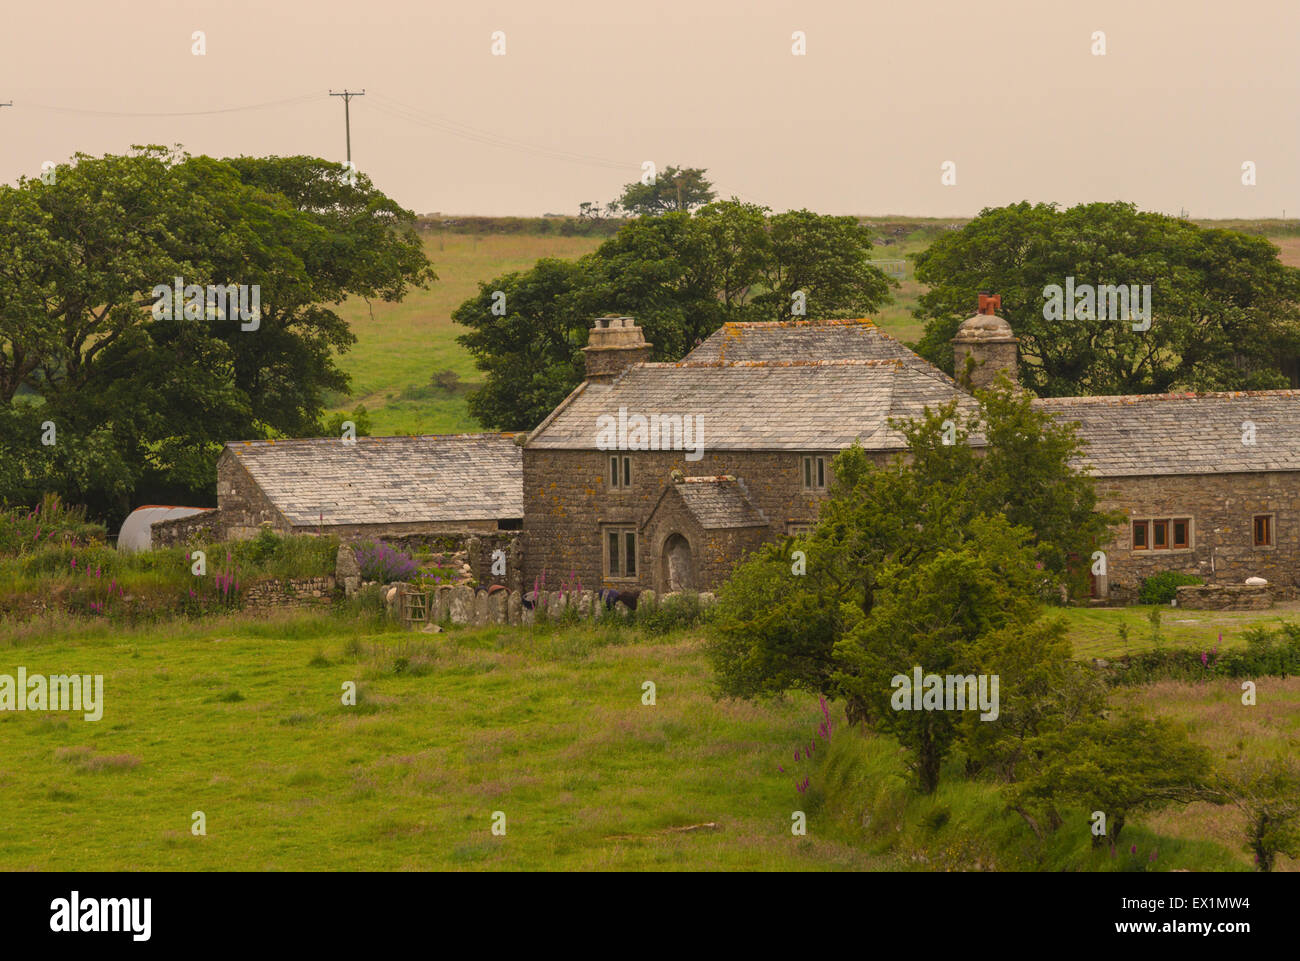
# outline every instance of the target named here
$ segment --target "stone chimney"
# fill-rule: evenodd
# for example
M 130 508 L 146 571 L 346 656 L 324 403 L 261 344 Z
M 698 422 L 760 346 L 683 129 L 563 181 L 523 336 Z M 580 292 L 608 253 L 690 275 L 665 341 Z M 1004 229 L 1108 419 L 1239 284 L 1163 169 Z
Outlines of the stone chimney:
M 611 316 L 595 318 L 589 334 L 589 343 L 583 350 L 586 362 L 586 380 L 593 382 L 610 382 L 627 367 L 650 360 L 651 347 L 645 340 L 642 331 L 631 317 Z
M 962 322 L 953 340 L 955 376 L 965 386 L 969 380 L 970 389 L 986 387 L 995 380 L 999 372 L 1005 370 L 1014 385 L 1018 381 L 1018 341 L 1007 321 L 995 314 L 1001 305 L 1000 295 L 980 293 L 977 314 Z M 968 357 L 974 364 L 967 375 Z

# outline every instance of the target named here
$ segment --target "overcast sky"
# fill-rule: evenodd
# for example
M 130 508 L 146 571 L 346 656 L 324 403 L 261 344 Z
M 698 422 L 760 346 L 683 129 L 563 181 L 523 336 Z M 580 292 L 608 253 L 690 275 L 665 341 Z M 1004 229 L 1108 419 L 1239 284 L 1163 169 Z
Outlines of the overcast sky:
M 417 213 L 574 214 L 580 201 L 608 201 L 640 174 L 642 161 L 707 167 L 721 193 L 783 209 L 806 207 L 825 213 L 960 215 L 1023 199 L 1073 203 L 1123 198 L 1147 209 L 1209 217 L 1300 216 L 1300 1 L 1288 0 L 1235 4 L 1218 0 L 890 0 L 642 0 L 13 0 L 0 18 L 0 104 L 0 178 L 10 184 L 74 153 L 121 152 L 139 143 L 182 144 L 189 152 L 216 155 L 308 154 L 344 160 L 344 107 L 328 90 L 366 89 L 352 104 L 352 159 L 381 189 Z M 941 185 L 941 164 L 956 163 L 956 186 Z M 1244 161 L 1256 163 L 1256 186 L 1241 184 Z M 792 55 L 793 32 L 806 34 L 806 56 Z M 192 54 L 194 31 L 206 32 L 206 55 Z M 493 31 L 505 33 L 505 56 L 492 55 Z M 1106 55 L 1092 55 L 1094 31 L 1105 32 Z

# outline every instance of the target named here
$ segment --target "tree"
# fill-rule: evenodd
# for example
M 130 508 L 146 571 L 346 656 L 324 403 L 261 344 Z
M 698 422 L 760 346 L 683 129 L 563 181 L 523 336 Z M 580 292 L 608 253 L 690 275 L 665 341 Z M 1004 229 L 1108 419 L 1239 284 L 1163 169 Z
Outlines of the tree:
M 1239 763 L 1234 769 L 1220 776 L 1218 782 L 1222 797 L 1237 807 L 1244 816 L 1248 849 L 1253 853 L 1258 871 L 1271 873 L 1279 853 L 1300 860 L 1300 767 L 1292 758 L 1277 758 L 1264 761 L 1252 760 Z
M 481 285 L 479 294 L 452 312 L 454 320 L 472 329 L 457 339 L 475 355 L 478 367 L 485 372 L 484 387 L 470 400 L 471 410 L 487 428 L 509 430 L 533 427 L 584 378 L 583 349 L 592 316 L 611 312 L 634 316 L 645 332 L 654 360 L 677 360 L 727 321 L 780 320 L 790 316 L 792 282 L 801 285 L 809 317 L 863 315 L 887 300 L 891 282 L 866 259 L 871 243 L 867 233 L 851 226 L 852 218 L 823 217 L 803 210 L 770 218 L 766 208 L 731 200 L 710 204 L 694 213 L 672 212 L 627 223 L 595 252 L 564 268 L 558 261 L 541 261 L 530 271 L 503 276 Z M 504 293 L 504 315 L 492 310 L 497 291 Z
M 1020 381 L 1040 396 L 1156 393 L 1180 390 L 1259 389 L 1287 386 L 1278 360 L 1292 362 L 1300 352 L 1300 271 L 1279 263 L 1278 249 L 1267 240 L 1229 230 L 1203 229 L 1181 219 L 1137 211 L 1131 203 L 1092 203 L 1059 211 L 1056 204 L 1022 204 L 986 209 L 963 229 L 945 235 L 916 257 L 916 278 L 930 285 L 916 314 L 927 323 L 917 351 L 947 371 L 953 371 L 952 337 L 982 290 L 1001 294 L 1001 311 L 1020 340 Z M 1149 330 L 1133 330 L 1143 320 L 1110 316 L 1109 305 L 1071 319 L 1050 317 L 1047 287 L 1064 287 L 1071 276 L 1076 287 L 1151 285 Z
M 1079 804 L 1090 814 L 1099 811 L 1106 816 L 1106 835 L 1113 850 L 1127 821 L 1138 813 L 1159 809 L 1170 804 L 1212 799 L 1212 793 L 1204 785 L 1211 765 L 1206 750 L 1190 741 L 1183 729 L 1166 719 L 1150 720 L 1132 715 L 1117 719 L 1089 719 L 1044 734 L 1028 742 L 1029 753 L 1033 758 L 1031 774 L 1013 788 L 1011 806 L 1021 812 L 1035 804 Z M 1100 837 L 1094 834 L 1094 844 L 1100 844 Z
M 1098 511 L 1094 482 L 1076 466 L 1085 449 L 1075 427 L 1034 406 L 1031 395 L 1014 387 L 1003 373 L 990 387 L 975 392 L 979 408 L 963 415 L 953 403 L 927 417 L 898 426 L 906 437 L 923 485 L 951 483 L 959 477 L 969 477 L 967 514 L 1004 515 L 1011 524 L 1032 530 L 1034 550 L 1042 566 L 1077 592 L 1086 582 L 1087 566 L 1081 562 L 1106 538 L 1111 525 L 1122 521 L 1121 515 Z M 944 423 L 952 423 L 953 443 L 946 443 Z M 974 438 L 984 439 L 978 456 L 969 442 Z
M 703 168 L 683 168 L 668 166 L 649 183 L 638 181 L 626 185 L 621 195 L 609 205 L 611 210 L 620 209 L 634 216 L 655 216 L 670 212 L 687 212 L 715 200 L 715 194 Z
M 57 443 L 41 446 L 29 426 L 0 442 L 18 462 L 0 496 L 28 500 L 40 489 L 53 489 L 104 512 L 123 514 L 138 491 L 176 491 L 198 496 L 213 489 L 215 459 L 224 440 L 319 432 L 324 392 L 348 387 L 334 357 L 355 339 L 331 306 L 351 295 L 394 300 L 435 278 L 411 225 L 412 215 L 378 192 L 363 175 L 350 185 L 338 164 L 305 157 L 216 160 L 148 146 L 125 156 L 77 157 L 48 184 L 36 179 L 0 189 L 0 230 L 13 239 L 0 255 L 0 409 L 17 422 L 57 425 Z M 171 286 L 177 276 L 186 284 L 260 291 L 256 323 L 250 326 L 212 302 L 200 303 L 195 314 L 154 312 L 155 288 Z
M 948 704 L 935 709 L 898 709 L 892 678 L 912 678 L 913 667 L 921 667 L 924 675 L 977 675 L 975 648 L 990 635 L 1004 631 L 1019 634 L 1031 630 L 1041 614 L 1035 593 L 1037 576 L 1030 551 L 1024 550 L 1029 531 L 1011 526 L 1002 518 L 978 517 L 970 525 L 969 538 L 957 548 L 945 550 L 911 565 L 889 564 L 879 573 L 879 600 L 871 614 L 834 645 L 835 686 L 869 718 L 874 728 L 893 734 L 910 753 L 921 791 L 931 794 L 938 785 L 941 766 L 959 732 L 964 717 Z M 1000 676 L 999 669 L 986 676 Z

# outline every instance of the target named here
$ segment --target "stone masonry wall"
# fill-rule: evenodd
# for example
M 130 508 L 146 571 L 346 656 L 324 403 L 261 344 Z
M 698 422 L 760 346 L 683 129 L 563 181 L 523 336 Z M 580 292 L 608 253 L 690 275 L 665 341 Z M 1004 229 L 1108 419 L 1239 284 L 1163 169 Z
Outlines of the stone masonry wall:
M 687 476 L 735 475 L 744 481 L 752 502 L 762 510 L 772 525 L 755 542 L 785 535 L 788 523 L 813 523 L 826 492 L 801 490 L 802 452 L 707 451 L 700 461 L 687 461 L 681 451 L 564 451 L 524 448 L 524 580 L 529 585 L 545 571 L 547 584 L 555 584 L 572 572 L 586 585 L 655 587 L 658 560 L 645 536 L 639 537 L 636 581 L 604 578 L 601 533 L 603 524 L 644 525 L 675 468 Z M 632 457 L 632 483 L 629 489 L 609 489 L 609 457 L 617 452 Z M 834 451 L 810 452 L 826 456 L 828 481 Z M 728 574 L 736 559 L 725 566 Z
M 1112 542 L 1106 546 L 1110 584 L 1123 594 L 1136 589 L 1142 579 L 1163 570 L 1179 570 L 1219 584 L 1241 584 L 1251 575 L 1266 578 L 1275 596 L 1293 596 L 1300 584 L 1300 474 L 1281 472 L 1210 475 L 1097 479 L 1099 509 L 1120 509 L 1130 520 L 1114 528 Z M 1131 550 L 1131 519 L 1191 517 L 1191 547 L 1185 550 Z M 1274 514 L 1274 547 L 1253 547 L 1253 517 L 1258 514 Z
M 245 593 L 244 611 L 267 611 L 316 607 L 329 605 L 335 591 L 335 578 L 331 576 L 326 577 L 259 581 L 250 586 Z
M 151 527 L 151 547 L 155 549 L 187 544 L 193 539 L 210 542 L 220 540 L 220 511 L 210 510 L 199 514 L 155 522 Z

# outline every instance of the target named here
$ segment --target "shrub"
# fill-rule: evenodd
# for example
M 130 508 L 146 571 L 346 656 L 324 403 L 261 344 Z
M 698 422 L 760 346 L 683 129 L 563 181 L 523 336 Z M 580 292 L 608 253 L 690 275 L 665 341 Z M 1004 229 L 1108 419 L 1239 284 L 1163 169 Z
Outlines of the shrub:
M 385 583 L 408 580 L 418 571 L 418 564 L 412 557 L 389 546 L 380 541 L 363 542 L 355 549 L 363 580 Z
M 1202 578 L 1177 571 L 1165 571 L 1142 580 L 1137 601 L 1142 604 L 1166 604 L 1175 599 L 1177 586 L 1198 585 L 1203 583 Z
M 661 601 L 654 607 L 639 607 L 634 613 L 635 623 L 651 634 L 664 634 L 674 630 L 697 626 L 705 621 L 706 611 L 700 603 L 698 595 L 693 593 L 684 593 Z

